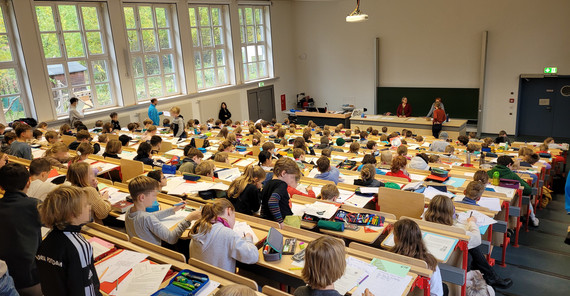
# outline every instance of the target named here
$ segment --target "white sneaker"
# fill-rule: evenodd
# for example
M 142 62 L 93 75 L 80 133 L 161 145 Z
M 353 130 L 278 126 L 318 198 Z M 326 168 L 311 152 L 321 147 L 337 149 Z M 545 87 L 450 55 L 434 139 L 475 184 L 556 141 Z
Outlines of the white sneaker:
M 532 224 L 534 227 L 538 227 L 539 225 L 539 219 L 535 217 L 531 217 L 530 219 Z

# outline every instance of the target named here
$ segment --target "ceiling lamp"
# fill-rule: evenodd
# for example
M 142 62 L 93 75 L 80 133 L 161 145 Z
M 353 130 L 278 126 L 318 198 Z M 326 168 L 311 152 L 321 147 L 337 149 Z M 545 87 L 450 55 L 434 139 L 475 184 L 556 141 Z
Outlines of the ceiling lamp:
M 360 0 L 357 0 L 357 5 L 354 11 L 347 16 L 346 18 L 346 22 L 362 22 L 368 20 L 368 15 L 360 12 Z

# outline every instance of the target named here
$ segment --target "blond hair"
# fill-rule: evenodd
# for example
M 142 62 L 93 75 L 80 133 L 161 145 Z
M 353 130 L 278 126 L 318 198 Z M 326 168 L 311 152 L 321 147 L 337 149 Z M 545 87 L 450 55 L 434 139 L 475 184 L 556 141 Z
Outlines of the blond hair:
M 106 145 L 105 149 L 105 153 L 110 154 L 117 154 L 121 151 L 122 147 L 122 143 L 119 140 L 115 139 L 111 139 Z
M 243 285 L 237 284 L 233 284 L 231 285 L 225 286 L 219 289 L 214 295 L 215 296 L 254 296 L 256 295 L 255 291 L 248 287 Z
M 274 173 L 277 177 L 281 177 L 282 173 L 292 174 L 296 176 L 296 178 L 300 178 L 301 174 L 299 167 L 295 161 L 287 157 L 283 157 L 278 160 L 277 161 L 274 166 Z
M 423 218 L 427 221 L 447 225 L 453 225 L 453 215 L 455 211 L 454 205 L 452 201 L 449 197 L 442 195 L 436 195 L 430 202 L 426 211 Z
M 305 264 L 302 273 L 303 280 L 313 289 L 322 289 L 332 284 L 342 276 L 346 268 L 345 247 L 342 242 L 329 236 L 323 236 L 309 243 L 305 251 Z
M 172 107 L 170 110 L 171 113 L 180 114 L 180 108 L 175 106 L 176 107 Z
M 158 181 L 150 177 L 146 176 L 137 176 L 128 183 L 128 187 L 129 193 L 135 202 L 140 201 L 139 197 L 143 194 L 147 194 L 158 189 L 159 185 Z
M 58 143 L 54 143 L 50 148 L 45 151 L 44 156 L 45 157 L 51 157 L 58 153 L 63 152 L 68 152 L 69 150 L 69 149 L 65 143 L 61 142 L 56 142 Z
M 85 162 L 77 162 L 70 165 L 67 172 L 66 176 L 66 180 L 70 182 L 73 185 L 79 187 L 90 187 L 91 185 L 88 180 L 89 172 L 91 168 L 89 164 Z
M 213 177 L 211 174 L 215 167 L 214 163 L 212 161 L 208 160 L 204 161 L 202 161 L 195 169 L 195 174 L 203 176 Z
M 340 194 L 340 193 L 336 185 L 332 184 L 327 184 L 322 187 L 321 192 L 317 197 L 317 199 L 325 200 L 334 201 L 337 199 Z
M 38 205 L 38 210 L 42 224 L 47 227 L 62 230 L 70 224 L 72 218 L 79 216 L 85 203 L 87 203 L 87 198 L 85 190 L 74 186 L 61 185 L 48 193 L 46 199 Z
M 190 234 L 196 234 L 201 233 L 208 234 L 212 227 L 212 221 L 217 220 L 218 216 L 222 215 L 227 208 L 231 208 L 235 212 L 235 208 L 229 200 L 224 198 L 219 198 L 221 199 L 217 199 L 212 203 L 208 203 L 204 205 L 201 211 L 201 217 L 194 225 L 190 230 Z
M 260 180 L 264 180 L 266 176 L 266 172 L 260 166 L 256 166 L 248 165 L 244 170 L 243 175 L 234 180 L 230 185 L 227 191 L 228 197 L 233 198 L 238 198 L 239 196 L 245 189 L 248 184 L 253 184 L 260 181 Z
M 214 157 L 214 161 L 217 162 L 226 162 L 228 159 L 228 153 L 226 152 L 217 152 Z

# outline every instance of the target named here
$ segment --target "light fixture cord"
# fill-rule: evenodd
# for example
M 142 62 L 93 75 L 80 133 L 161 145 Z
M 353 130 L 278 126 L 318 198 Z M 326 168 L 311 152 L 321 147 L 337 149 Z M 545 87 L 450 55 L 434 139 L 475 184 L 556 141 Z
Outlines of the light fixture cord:
M 357 4 L 357 5 L 355 9 L 350 15 L 351 16 L 355 15 L 359 15 L 360 14 L 360 10 L 359 8 L 360 4 L 360 0 L 356 0 Z

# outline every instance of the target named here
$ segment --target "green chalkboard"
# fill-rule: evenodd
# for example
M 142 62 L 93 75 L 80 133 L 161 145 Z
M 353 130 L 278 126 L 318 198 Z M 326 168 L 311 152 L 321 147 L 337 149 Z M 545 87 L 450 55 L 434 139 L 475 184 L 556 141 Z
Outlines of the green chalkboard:
M 446 111 L 450 118 L 477 120 L 478 114 L 479 88 L 427 88 L 405 87 L 377 87 L 377 95 L 376 114 L 382 114 L 388 112 L 395 114 L 398 106 L 401 102 L 401 97 L 408 97 L 408 102 L 412 108 L 412 116 L 417 117 L 423 117 L 427 115 L 436 97 L 441 97 Z

